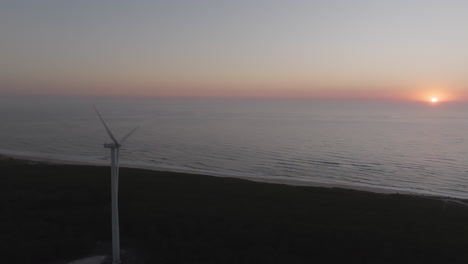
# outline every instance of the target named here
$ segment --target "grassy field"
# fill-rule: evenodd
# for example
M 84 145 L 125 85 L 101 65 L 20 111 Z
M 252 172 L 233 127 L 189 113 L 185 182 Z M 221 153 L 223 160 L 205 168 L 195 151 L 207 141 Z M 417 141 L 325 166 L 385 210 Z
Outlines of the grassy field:
M 387 195 L 341 189 L 290 186 L 275 184 L 259 183 L 236 179 L 122 168 L 120 182 L 120 212 L 122 248 L 136 256 L 139 263 L 374 263 L 468 263 L 468 208 L 429 199 L 405 195 Z M 9 159 L 0 159 L 0 263 L 62 263 L 66 260 L 110 252 L 110 170 L 105 167 L 46 164 Z

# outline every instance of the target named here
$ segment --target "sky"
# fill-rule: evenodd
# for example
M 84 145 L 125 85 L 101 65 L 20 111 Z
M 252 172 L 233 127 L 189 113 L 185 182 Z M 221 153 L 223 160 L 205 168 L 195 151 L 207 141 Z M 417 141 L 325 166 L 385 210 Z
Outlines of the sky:
M 462 0 L 302 0 L 174 0 L 166 1 L 134 0 L 130 1 L 110 0 L 0 0 L 0 95 L 137 96 L 320 98 L 348 98 L 402 100 L 424 100 L 435 96 L 447 101 L 468 100 L 468 1 Z

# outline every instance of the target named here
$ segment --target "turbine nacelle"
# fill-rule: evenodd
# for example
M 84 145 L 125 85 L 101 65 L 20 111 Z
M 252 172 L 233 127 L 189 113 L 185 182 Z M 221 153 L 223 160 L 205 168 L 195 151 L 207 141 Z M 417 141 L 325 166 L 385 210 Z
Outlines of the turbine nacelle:
M 105 143 L 104 146 L 106 148 L 113 149 L 120 148 L 121 146 L 120 144 L 110 143 Z

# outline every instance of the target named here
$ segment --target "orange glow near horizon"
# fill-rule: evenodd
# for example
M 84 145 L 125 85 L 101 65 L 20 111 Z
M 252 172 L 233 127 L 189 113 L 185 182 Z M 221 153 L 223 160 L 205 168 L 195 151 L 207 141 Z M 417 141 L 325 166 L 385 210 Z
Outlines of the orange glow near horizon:
M 460 101 L 464 101 L 468 98 L 466 92 L 463 92 L 462 86 L 451 83 L 432 82 L 432 83 L 421 83 L 417 85 L 407 86 L 407 90 L 411 91 L 412 89 L 413 93 L 412 98 L 417 101 L 429 102 L 434 104 L 444 102 Z
M 461 101 L 468 101 L 468 89 L 464 85 L 446 84 L 440 85 L 415 83 L 403 84 L 393 84 L 385 86 L 379 84 L 362 86 L 347 84 L 336 85 L 332 84 L 311 84 L 307 83 L 301 84 L 275 83 L 252 83 L 248 82 L 240 83 L 234 83 L 208 82 L 204 83 L 166 82 L 141 83 L 136 81 L 127 83 L 105 82 L 87 82 L 71 83 L 55 81 L 57 82 L 37 82 L 31 83 L 25 82 L 9 85 L 9 89 L 3 91 L 4 93 L 22 95 L 33 94 L 29 91 L 33 91 L 38 95 L 98 96 L 171 97 L 218 98 L 270 98 L 283 99 L 352 100 L 407 101 L 431 103 L 432 98 L 437 98 L 438 103 Z

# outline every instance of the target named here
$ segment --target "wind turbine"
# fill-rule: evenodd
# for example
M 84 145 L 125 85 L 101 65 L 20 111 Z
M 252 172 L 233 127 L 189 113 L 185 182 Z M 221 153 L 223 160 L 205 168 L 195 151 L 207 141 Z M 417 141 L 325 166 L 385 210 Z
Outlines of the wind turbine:
M 99 117 L 113 143 L 105 143 L 103 147 L 111 149 L 111 198 L 112 220 L 112 239 L 113 259 L 112 263 L 117 264 L 121 263 L 120 258 L 120 243 L 119 230 L 118 207 L 118 192 L 119 170 L 119 158 L 120 148 L 132 133 L 133 134 L 138 127 L 135 128 L 121 138 L 120 142 L 117 140 L 110 130 L 99 112 L 94 105 L 94 109 Z

